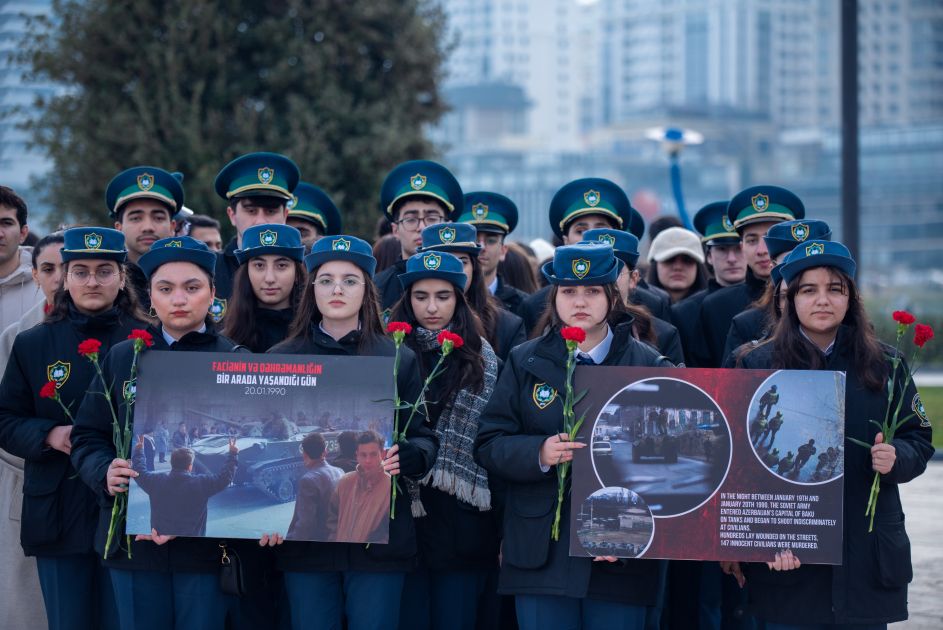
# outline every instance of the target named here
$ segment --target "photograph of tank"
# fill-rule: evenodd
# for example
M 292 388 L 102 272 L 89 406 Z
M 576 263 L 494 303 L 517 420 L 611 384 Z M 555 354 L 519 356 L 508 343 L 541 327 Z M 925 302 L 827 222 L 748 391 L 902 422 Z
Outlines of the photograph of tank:
M 844 405 L 845 374 L 834 371 L 834 380 L 810 379 L 807 372 L 795 371 L 780 371 L 765 381 L 756 391 L 752 399 L 747 420 L 748 431 L 753 452 L 766 468 L 778 476 L 792 482 L 807 484 L 824 483 L 843 475 Z
M 626 558 L 637 557 L 645 551 L 652 539 L 654 531 L 654 520 L 651 512 L 643 499 L 636 493 L 621 487 L 607 487 L 595 491 L 581 503 L 577 519 L 577 538 L 588 556 L 614 556 Z
M 711 497 L 724 481 L 731 457 L 730 430 L 716 402 L 700 389 L 686 382 L 668 378 L 652 378 L 635 382 L 619 391 L 600 412 L 593 427 L 591 450 L 593 465 L 602 487 L 625 487 L 642 497 L 653 515 L 661 517 L 682 514 L 694 509 Z
M 135 415 L 135 439 L 131 461 L 139 476 L 132 481 L 129 498 L 128 532 L 149 534 L 154 527 L 160 534 L 254 539 L 276 532 L 288 539 L 385 543 L 388 539 L 388 518 L 391 480 L 380 465 L 392 430 L 391 371 L 372 366 L 355 367 L 356 358 L 323 358 L 334 363 L 314 388 L 285 387 L 275 395 L 257 395 L 252 388 L 196 387 L 185 396 L 149 396 L 160 389 L 139 381 Z M 150 371 L 159 379 L 176 371 Z M 234 388 L 244 395 L 231 395 Z

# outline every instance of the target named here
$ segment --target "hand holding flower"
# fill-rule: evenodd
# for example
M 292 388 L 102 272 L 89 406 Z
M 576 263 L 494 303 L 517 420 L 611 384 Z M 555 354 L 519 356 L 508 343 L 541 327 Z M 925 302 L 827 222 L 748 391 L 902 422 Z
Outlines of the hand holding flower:
M 896 448 L 891 444 L 884 443 L 883 438 L 883 433 L 876 434 L 874 445 L 871 449 L 872 465 L 873 470 L 881 474 L 888 474 L 892 469 L 896 460 Z
M 541 465 L 547 467 L 556 465 L 565 462 L 570 462 L 573 458 L 573 449 L 584 448 L 586 444 L 569 440 L 569 436 L 565 433 L 561 433 L 556 435 L 551 436 L 544 441 L 541 447 L 539 457 Z

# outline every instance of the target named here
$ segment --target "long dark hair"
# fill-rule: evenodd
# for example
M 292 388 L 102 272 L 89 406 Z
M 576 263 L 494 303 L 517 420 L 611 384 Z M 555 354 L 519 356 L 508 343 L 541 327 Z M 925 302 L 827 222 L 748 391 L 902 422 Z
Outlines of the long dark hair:
M 653 322 L 654 317 L 646 306 L 628 301 L 625 305 L 625 309 L 633 318 L 633 329 L 639 339 L 657 348 L 657 337 Z
M 529 255 L 521 244 L 514 242 L 506 242 L 507 252 L 504 261 L 498 264 L 498 274 L 505 283 L 529 294 L 536 292 L 539 287 L 536 279 L 532 261 L 533 256 Z
M 233 293 L 224 322 L 224 335 L 239 344 L 254 348 L 261 342 L 259 328 L 256 322 L 256 309 L 260 304 L 248 276 L 248 263 L 239 266 L 234 277 Z M 290 296 L 290 307 L 293 311 L 297 308 L 306 284 L 306 271 L 304 266 L 300 261 L 292 260 L 295 268 L 295 277 Z
M 499 346 L 497 333 L 499 312 L 503 307 L 490 292 L 484 283 L 483 274 L 476 255 L 469 255 L 471 260 L 472 276 L 470 284 L 463 297 L 470 307 L 477 315 L 485 337 L 496 353 L 501 354 L 502 350 Z
M 364 278 L 364 294 L 360 312 L 360 330 L 361 334 L 358 346 L 358 352 L 365 352 L 372 348 L 378 339 L 384 337 L 384 329 L 381 317 L 377 289 L 372 279 L 358 266 Z M 307 281 L 298 307 L 295 316 L 290 325 L 286 340 L 301 339 L 306 341 L 311 339 L 313 326 L 321 322 L 324 317 L 317 305 L 313 280 L 317 275 L 320 266 L 311 270 L 308 276 L 312 281 Z
M 153 323 L 154 319 L 144 312 L 133 290 L 126 286 L 118 292 L 112 307 L 117 309 L 122 313 L 132 319 L 146 323 Z M 52 305 L 44 320 L 48 322 L 54 322 L 66 319 L 69 313 L 69 307 L 74 304 L 70 294 L 64 286 L 64 281 L 55 292 Z M 118 262 L 120 276 L 119 281 L 123 279 L 127 283 L 127 274 L 124 266 Z M 63 270 L 63 280 L 69 270 L 70 262 L 65 263 Z
M 547 328 L 556 329 L 564 325 L 555 308 L 555 301 L 560 285 L 551 285 L 551 289 L 548 294 L 547 303 L 545 310 L 539 319 L 532 334 L 532 338 L 541 336 Z M 616 284 L 612 283 L 601 285 L 607 297 L 609 305 L 607 316 L 607 322 L 612 326 L 616 325 L 622 317 L 631 312 L 626 305 Z
M 697 270 L 696 276 L 694 282 L 687 292 L 685 297 L 707 288 L 709 283 L 707 270 L 704 264 L 694 260 Z M 658 277 L 657 267 L 658 263 L 652 260 L 647 273 L 647 280 L 648 284 L 668 291 L 662 284 Z
M 443 381 L 441 391 L 446 392 L 450 395 L 460 389 L 468 388 L 476 392 L 480 391 L 484 383 L 484 365 L 481 355 L 483 328 L 479 318 L 472 309 L 463 292 L 452 284 L 456 300 L 455 310 L 448 326 L 449 330 L 463 338 L 464 344 L 449 356 L 458 360 L 447 359 L 448 368 L 441 377 Z M 413 283 L 392 309 L 391 321 L 404 321 L 414 326 L 419 325 L 411 304 Z M 414 335 L 407 335 L 406 344 L 419 356 L 421 351 Z M 425 368 L 420 360 L 421 377 L 426 378 Z
M 866 387 L 874 391 L 881 390 L 885 387 L 889 371 L 887 356 L 875 334 L 854 281 L 838 269 L 829 267 L 828 272 L 840 281 L 849 294 L 848 309 L 842 324 L 848 327 L 851 335 L 848 346 L 852 355 L 852 364 L 856 367 L 859 378 Z M 772 344 L 773 369 L 824 369 L 826 365 L 825 358 L 820 350 L 801 333 L 799 319 L 795 307 L 795 297 L 799 289 L 802 273 L 788 284 L 786 307 L 769 340 L 760 345 Z M 738 363 L 753 348 L 748 345 L 738 355 Z

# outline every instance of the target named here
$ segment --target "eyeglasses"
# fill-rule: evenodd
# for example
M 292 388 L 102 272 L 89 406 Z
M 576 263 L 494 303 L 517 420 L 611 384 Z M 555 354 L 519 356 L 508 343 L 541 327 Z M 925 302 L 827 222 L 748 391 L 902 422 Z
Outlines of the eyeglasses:
M 117 271 L 111 267 L 103 267 L 98 269 L 92 274 L 86 269 L 75 269 L 69 271 L 69 275 L 72 281 L 80 285 L 87 285 L 93 274 L 100 285 L 107 285 L 116 280 L 119 275 Z
M 365 284 L 365 282 L 354 278 L 345 278 L 337 282 L 330 278 L 323 277 L 315 280 L 313 283 L 317 292 L 323 295 L 327 295 L 333 293 L 335 287 L 339 287 L 342 293 L 346 293 L 351 292 Z
M 443 222 L 445 218 L 440 215 L 427 215 L 421 218 L 417 217 L 408 217 L 395 222 L 400 225 L 401 225 L 406 229 L 412 231 L 416 230 L 420 225 L 421 222 L 424 227 L 434 225 Z

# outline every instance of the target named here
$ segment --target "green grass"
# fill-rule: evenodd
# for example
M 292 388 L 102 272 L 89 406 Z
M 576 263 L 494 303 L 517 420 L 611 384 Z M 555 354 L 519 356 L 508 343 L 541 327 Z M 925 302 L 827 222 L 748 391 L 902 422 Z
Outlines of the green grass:
M 920 396 L 932 425 L 933 437 L 933 444 L 936 449 L 943 449 L 943 387 L 920 387 Z

